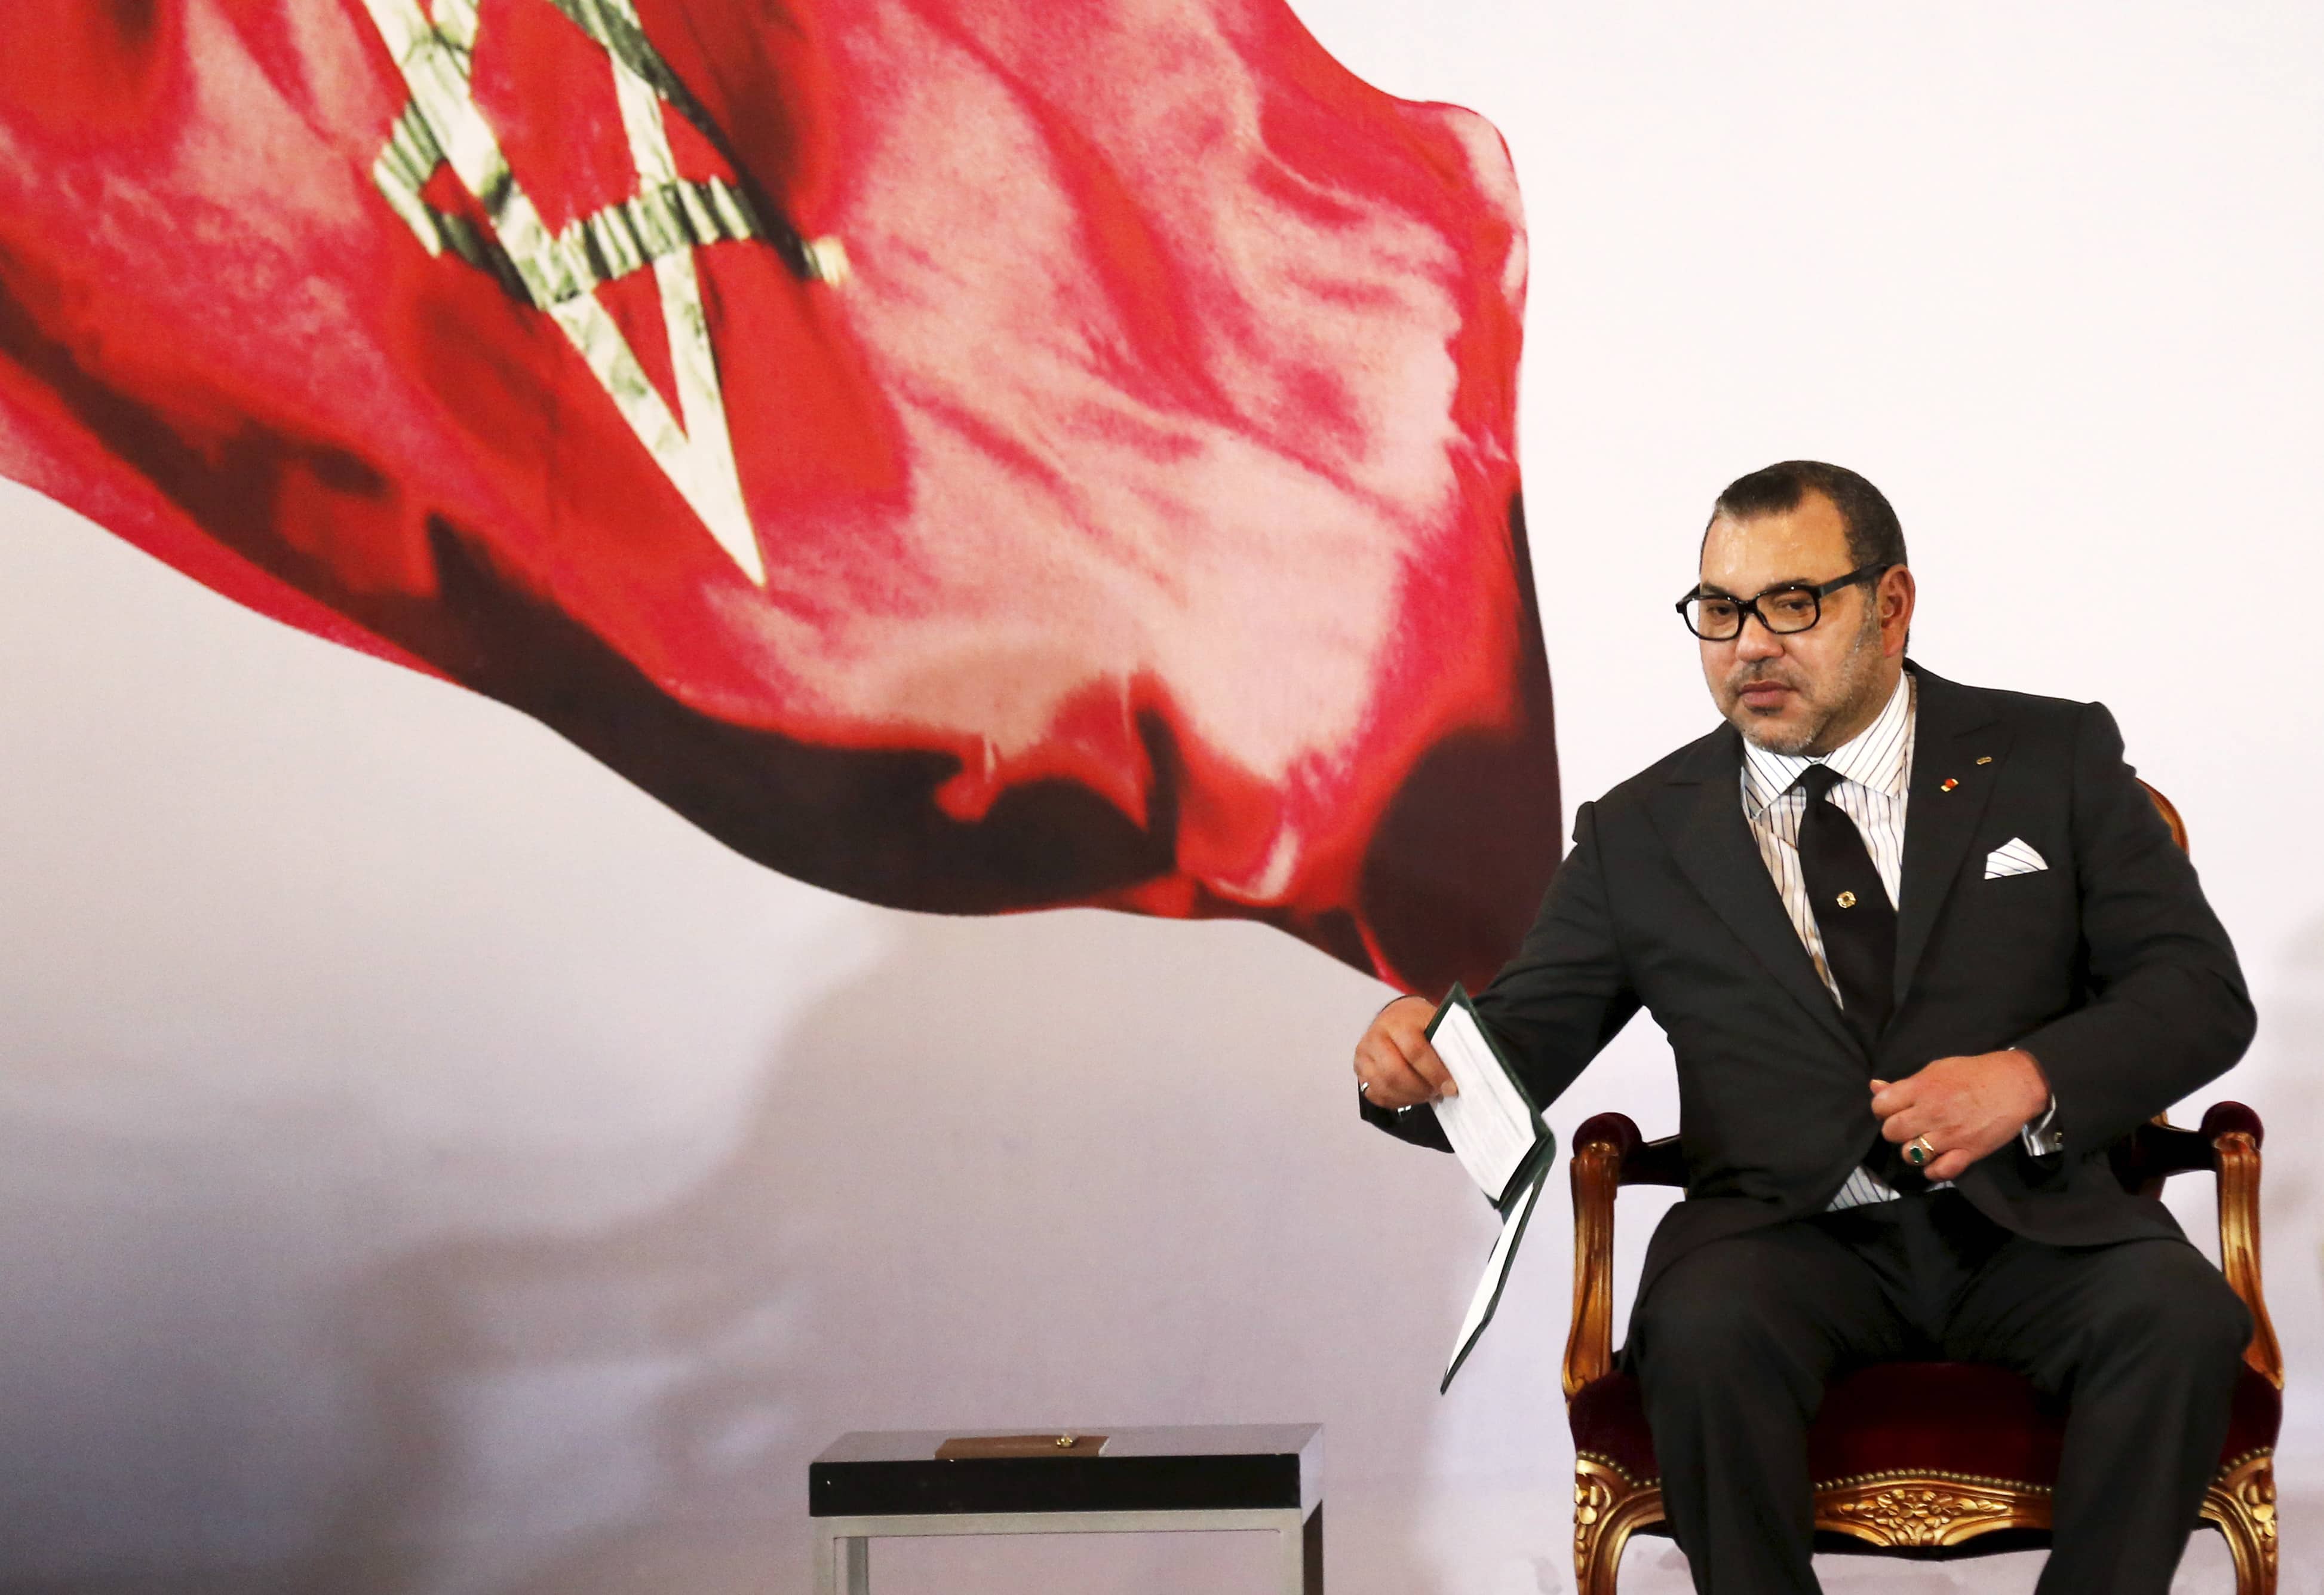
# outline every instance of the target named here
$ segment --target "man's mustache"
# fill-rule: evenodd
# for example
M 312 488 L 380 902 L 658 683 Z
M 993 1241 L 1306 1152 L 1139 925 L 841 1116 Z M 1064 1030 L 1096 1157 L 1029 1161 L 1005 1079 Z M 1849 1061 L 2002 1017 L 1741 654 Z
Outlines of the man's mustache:
M 1776 684 L 1804 694 L 1806 685 L 1792 672 L 1775 668 L 1772 660 L 1737 668 L 1726 679 L 1726 689 L 1730 696 L 1738 694 L 1748 686 L 1759 684 Z

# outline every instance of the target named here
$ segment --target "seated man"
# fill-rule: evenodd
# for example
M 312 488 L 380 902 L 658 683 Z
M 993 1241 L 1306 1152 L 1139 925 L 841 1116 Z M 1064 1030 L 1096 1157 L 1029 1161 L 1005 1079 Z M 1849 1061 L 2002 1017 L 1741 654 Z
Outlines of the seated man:
M 2132 771 L 2104 707 L 1954 685 L 1904 659 L 1916 591 L 1895 512 L 1868 481 L 1830 465 L 1789 461 L 1740 478 L 1718 499 L 1701 549 L 1700 581 L 1681 604 L 1724 724 L 1578 810 L 1572 843 L 1528 936 L 1476 1006 L 1539 1102 L 1554 1100 L 1642 1005 L 1667 1034 L 1678 1073 L 1688 1189 L 1651 1240 L 1624 1354 L 1641 1381 L 1670 1524 L 1701 1592 L 1814 1591 L 1805 1430 L 1834 1372 L 1864 1361 L 1914 1357 L 2000 1362 L 2070 1403 L 2043 1595 L 2163 1595 L 2192 1529 L 2221 1445 L 2249 1314 L 2158 1202 L 2125 1194 L 2109 1171 L 2106 1146 L 2229 1067 L 2250 1040 L 2254 1017 L 2230 943 Z M 1406 997 L 1381 1010 L 1355 1052 L 1364 1115 L 1406 1139 L 1443 1146 L 1433 1114 L 1411 1111 L 1451 1086 L 1423 1032 L 1433 1005 Z

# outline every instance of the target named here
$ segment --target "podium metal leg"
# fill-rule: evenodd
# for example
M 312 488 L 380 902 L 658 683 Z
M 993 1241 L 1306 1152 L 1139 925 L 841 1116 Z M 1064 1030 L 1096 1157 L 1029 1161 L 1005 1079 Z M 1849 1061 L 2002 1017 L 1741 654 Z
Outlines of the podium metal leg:
M 838 1535 L 819 1525 L 815 1547 L 815 1595 L 869 1595 L 869 1537 Z
M 1280 1525 L 1277 1530 L 1277 1564 L 1276 1586 L 1282 1595 L 1323 1595 L 1322 1506 L 1320 1502 L 1303 1522 L 1296 1514 L 1274 1514 Z
M 1301 1552 L 1301 1581 L 1298 1587 L 1301 1595 L 1323 1595 L 1323 1506 L 1319 1500 L 1306 1519 L 1300 1534 Z

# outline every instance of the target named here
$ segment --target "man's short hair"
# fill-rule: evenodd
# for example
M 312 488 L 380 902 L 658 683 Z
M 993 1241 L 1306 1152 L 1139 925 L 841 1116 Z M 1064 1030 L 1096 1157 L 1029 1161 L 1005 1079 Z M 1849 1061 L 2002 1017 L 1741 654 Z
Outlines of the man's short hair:
M 1793 460 L 1771 465 L 1735 480 L 1718 496 L 1711 519 L 1714 521 L 1722 515 L 1738 521 L 1794 511 L 1810 490 L 1820 493 L 1833 503 L 1843 521 L 1852 566 L 1905 565 L 1907 558 L 1904 538 L 1894 508 L 1876 486 L 1857 473 L 1820 461 Z

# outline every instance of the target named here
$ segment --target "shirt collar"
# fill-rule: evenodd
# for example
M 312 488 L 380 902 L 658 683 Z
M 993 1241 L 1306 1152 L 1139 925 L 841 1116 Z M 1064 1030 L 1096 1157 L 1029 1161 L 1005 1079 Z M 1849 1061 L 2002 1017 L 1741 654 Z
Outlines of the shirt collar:
M 1788 789 L 1812 763 L 1828 763 L 1841 778 L 1892 798 L 1904 798 L 1906 789 L 1914 704 L 1912 675 L 1905 671 L 1879 715 L 1869 726 L 1822 759 L 1771 752 L 1744 739 L 1745 779 L 1748 813 L 1754 817 Z

